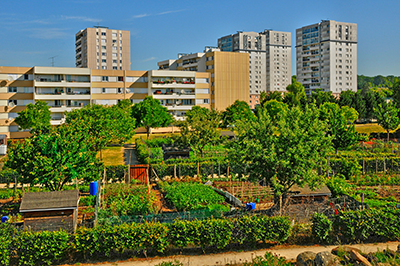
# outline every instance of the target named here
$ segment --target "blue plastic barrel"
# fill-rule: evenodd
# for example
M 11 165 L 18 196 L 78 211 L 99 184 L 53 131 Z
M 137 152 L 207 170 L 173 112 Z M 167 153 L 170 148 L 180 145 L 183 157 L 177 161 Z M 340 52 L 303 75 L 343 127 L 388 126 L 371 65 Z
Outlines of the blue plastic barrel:
M 249 203 L 246 204 L 246 209 L 250 211 L 253 210 L 255 210 L 256 204 L 253 202 Z
M 8 222 L 9 218 L 8 216 L 4 216 L 1 218 L 1 222 L 4 223 Z
M 94 181 L 90 183 L 90 188 L 89 186 L 90 194 L 91 195 L 97 195 L 99 189 L 97 188 L 99 188 L 99 184 L 98 181 Z

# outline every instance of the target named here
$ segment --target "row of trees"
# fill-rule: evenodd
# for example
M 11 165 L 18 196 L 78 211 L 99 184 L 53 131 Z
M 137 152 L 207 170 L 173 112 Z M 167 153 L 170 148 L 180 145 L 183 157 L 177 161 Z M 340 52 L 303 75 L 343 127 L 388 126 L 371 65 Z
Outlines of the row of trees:
M 172 123 L 172 118 L 165 107 L 161 106 L 158 100 L 149 97 L 140 103 L 134 105 L 128 100 L 124 100 L 113 106 L 91 105 L 65 113 L 65 123 L 59 126 L 51 127 L 51 114 L 46 102 L 41 101 L 28 105 L 26 109 L 21 111 L 15 121 L 23 129 L 30 129 L 31 137 L 12 145 L 8 151 L 8 159 L 5 166 L 13 170 L 19 175 L 22 182 L 33 185 L 40 184 L 51 190 L 61 190 L 64 185 L 79 178 L 88 181 L 98 180 L 101 176 L 103 171 L 102 152 L 105 146 L 111 143 L 123 143 L 131 139 L 135 133 L 135 127 L 146 127 L 148 134 L 151 127 L 156 127 L 166 126 Z M 100 159 L 96 157 L 100 151 Z

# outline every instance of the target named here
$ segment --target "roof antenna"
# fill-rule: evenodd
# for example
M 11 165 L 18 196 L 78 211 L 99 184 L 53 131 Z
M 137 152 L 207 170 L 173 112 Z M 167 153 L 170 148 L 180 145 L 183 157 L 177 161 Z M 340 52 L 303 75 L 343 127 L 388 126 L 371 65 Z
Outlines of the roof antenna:
M 55 62 L 54 58 L 58 56 L 52 56 L 54 57 L 49 57 L 50 60 L 51 58 L 51 66 L 54 67 L 54 62 Z

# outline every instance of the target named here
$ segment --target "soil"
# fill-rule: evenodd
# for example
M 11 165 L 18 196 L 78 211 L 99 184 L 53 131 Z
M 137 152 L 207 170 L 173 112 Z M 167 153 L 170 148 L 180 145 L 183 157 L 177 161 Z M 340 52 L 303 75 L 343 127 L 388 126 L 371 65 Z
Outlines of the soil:
M 400 186 L 398 185 L 392 185 L 394 186 L 389 185 L 386 185 L 382 186 L 361 186 L 357 188 L 359 189 L 366 190 L 364 189 L 372 190 L 376 193 L 378 194 L 379 198 L 384 198 L 393 197 L 398 201 L 400 201 Z
M 155 193 L 156 197 L 156 203 L 155 201 L 156 207 L 156 208 L 159 212 L 164 213 L 172 212 L 176 212 L 176 209 L 175 209 L 168 205 L 166 200 L 165 199 L 163 193 L 157 188 L 156 184 L 153 184 L 151 190 Z

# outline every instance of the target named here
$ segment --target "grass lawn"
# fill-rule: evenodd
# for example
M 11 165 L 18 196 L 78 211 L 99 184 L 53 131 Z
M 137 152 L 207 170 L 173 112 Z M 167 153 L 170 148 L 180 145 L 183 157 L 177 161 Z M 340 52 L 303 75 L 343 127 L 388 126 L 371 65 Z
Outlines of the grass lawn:
M 386 133 L 386 132 L 382 127 L 375 123 L 371 124 L 356 124 L 355 126 L 355 130 L 360 133 L 369 133 L 367 134 L 374 133 Z M 395 130 L 391 130 L 390 133 L 392 133 L 399 129 L 400 127 L 400 126 Z
M 107 147 L 102 151 L 103 155 L 103 159 L 104 163 L 106 166 L 113 165 L 123 165 L 124 163 L 124 148 L 122 147 Z M 100 152 L 98 152 L 97 157 L 100 158 Z

